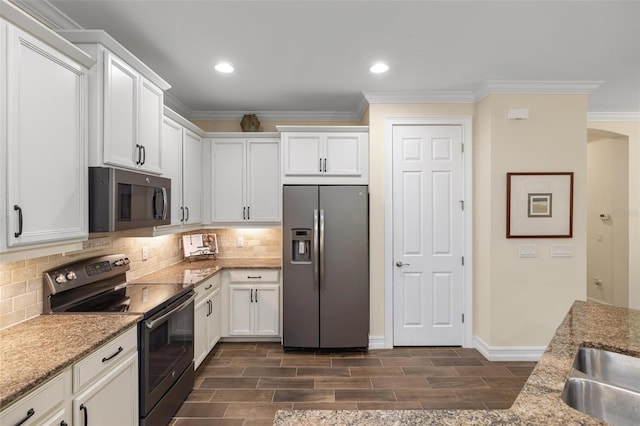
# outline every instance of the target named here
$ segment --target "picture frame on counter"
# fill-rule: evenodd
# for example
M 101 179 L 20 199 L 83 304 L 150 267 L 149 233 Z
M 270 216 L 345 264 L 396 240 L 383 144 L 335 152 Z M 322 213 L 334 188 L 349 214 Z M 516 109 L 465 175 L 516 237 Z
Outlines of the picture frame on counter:
M 507 203 L 506 238 L 573 238 L 573 188 L 574 172 L 508 172 L 507 177 Z

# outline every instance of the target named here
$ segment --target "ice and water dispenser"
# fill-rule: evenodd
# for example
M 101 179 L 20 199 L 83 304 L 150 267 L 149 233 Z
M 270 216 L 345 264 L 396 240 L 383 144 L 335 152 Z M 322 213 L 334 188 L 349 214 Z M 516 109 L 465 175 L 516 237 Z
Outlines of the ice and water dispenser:
M 295 229 L 291 229 L 291 255 L 292 263 L 311 263 L 311 253 L 312 233 L 311 229 Z

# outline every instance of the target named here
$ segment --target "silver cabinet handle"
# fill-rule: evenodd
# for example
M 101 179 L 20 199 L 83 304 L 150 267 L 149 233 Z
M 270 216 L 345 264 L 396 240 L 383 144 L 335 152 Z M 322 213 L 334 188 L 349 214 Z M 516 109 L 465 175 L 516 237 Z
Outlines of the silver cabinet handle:
M 187 207 L 185 207 L 186 213 L 187 214 L 186 217 L 185 221 L 188 222 L 190 217 L 190 215 L 189 208 Z
M 250 303 L 253 303 L 253 289 L 251 289 L 250 292 Z
M 243 220 L 246 220 L 246 207 L 243 207 Z
M 324 168 L 323 172 L 325 172 L 326 174 L 327 170 L 327 160 L 325 157 L 324 162 Z
M 255 289 L 255 303 L 258 303 L 258 289 Z
M 320 158 L 319 161 L 319 172 L 322 172 L 322 158 Z
M 168 202 L 167 190 L 163 186 L 162 190 L 163 198 L 163 210 L 162 219 L 165 220 L 166 220 L 169 209 Z
M 405 263 L 401 261 L 396 261 L 395 265 L 398 267 L 407 266 L 411 265 L 409 263 Z
M 247 209 L 247 220 L 250 220 L 250 206 L 248 206 Z
M 180 208 L 181 210 L 181 217 L 180 221 L 183 222 L 184 222 L 185 215 L 184 214 L 184 207 L 181 206 Z

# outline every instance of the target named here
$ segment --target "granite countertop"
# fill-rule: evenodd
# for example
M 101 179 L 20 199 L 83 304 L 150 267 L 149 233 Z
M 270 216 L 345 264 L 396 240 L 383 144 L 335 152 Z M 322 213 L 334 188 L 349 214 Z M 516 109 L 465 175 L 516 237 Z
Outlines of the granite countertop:
M 602 425 L 606 423 L 571 408 L 562 401 L 560 396 L 578 348 L 582 346 L 601 348 L 634 356 L 640 356 L 640 311 L 589 302 L 576 301 L 567 314 L 516 400 L 511 408 L 504 410 L 431 410 L 323 411 L 319 410 L 299 411 L 278 411 L 274 422 L 276 426 L 291 425 L 316 425 L 320 424 L 343 425 L 407 425 L 418 424 L 463 425 L 473 424 L 478 425 Z
M 157 271 L 131 281 L 129 283 L 156 284 L 182 284 L 189 283 L 197 286 L 200 282 L 213 276 L 224 269 L 277 269 L 281 268 L 282 263 L 280 258 L 224 258 L 213 260 L 197 260 L 192 262 L 188 260 L 175 264 L 169 266 Z
M 25 322 L 0 330 L 0 410 L 81 359 L 125 331 L 135 326 L 142 316 L 114 314 L 65 315 L 41 315 Z

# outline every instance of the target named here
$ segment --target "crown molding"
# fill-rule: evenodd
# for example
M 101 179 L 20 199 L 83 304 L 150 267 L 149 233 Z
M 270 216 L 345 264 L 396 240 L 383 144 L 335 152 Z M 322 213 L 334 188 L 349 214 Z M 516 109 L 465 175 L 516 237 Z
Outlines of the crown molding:
M 164 102 L 165 108 L 172 110 L 188 120 L 192 119 L 193 111 L 172 94 L 168 92 L 164 92 Z
M 516 94 L 588 94 L 602 85 L 605 81 L 537 81 L 533 80 L 529 81 L 525 80 L 488 80 L 481 85 L 476 91 L 474 91 L 476 102 L 478 102 L 488 95 L 493 93 Z
M 201 137 L 205 137 L 204 136 L 206 132 L 197 126 L 174 110 L 165 105 L 163 111 L 164 116 L 174 121 L 178 124 L 187 129 L 195 133 Z
M 369 132 L 369 126 L 332 126 L 334 125 L 326 126 L 313 126 L 302 125 L 298 126 L 294 125 L 276 125 L 276 129 L 280 132 L 338 132 L 342 133 L 347 132 Z
M 590 121 L 640 121 L 640 112 L 589 112 L 587 115 L 587 120 Z
M 234 121 L 238 121 L 246 114 L 256 114 L 261 121 L 359 121 L 360 117 L 357 116 L 357 112 L 347 111 L 334 112 L 328 111 L 193 111 L 190 117 L 191 120 L 201 120 L 224 121 L 229 120 Z
M 46 0 L 9 0 L 14 4 L 53 30 L 59 30 L 82 29 L 82 27 Z
M 385 91 L 383 92 L 363 92 L 363 96 L 369 104 L 412 103 L 475 103 L 475 97 L 473 92 L 467 91 Z

